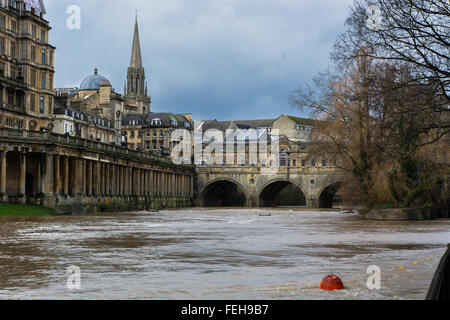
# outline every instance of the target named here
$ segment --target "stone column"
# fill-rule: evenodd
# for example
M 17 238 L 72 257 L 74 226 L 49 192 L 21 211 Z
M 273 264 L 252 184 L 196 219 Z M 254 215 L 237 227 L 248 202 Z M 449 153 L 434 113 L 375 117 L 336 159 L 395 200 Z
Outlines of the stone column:
M 68 157 L 64 157 L 63 162 L 63 181 L 64 179 L 63 191 L 64 195 L 68 195 L 69 193 L 69 159 Z M 83 184 L 83 180 L 82 178 L 80 182 L 82 186 Z M 83 193 L 83 188 L 81 188 L 81 193 Z M 84 163 L 79 164 L 82 166 L 83 164 Z M 83 168 L 80 169 L 83 170 Z M 83 173 L 82 171 L 81 174 Z
M 126 167 L 122 167 L 123 183 L 122 181 L 123 187 L 123 195 L 129 195 L 129 191 L 128 187 L 129 181 L 129 169 Z
M 7 161 L 6 154 L 7 156 L 7 152 L 6 150 L 1 152 L 0 157 L 0 201 L 6 201 L 6 175 L 7 165 Z
M 106 194 L 106 164 L 104 163 L 100 163 L 100 188 L 101 192 L 100 192 L 102 196 L 105 196 Z
M 55 181 L 55 188 L 54 192 L 58 195 L 61 194 L 62 189 L 61 178 L 60 160 L 60 156 L 59 155 L 55 155 L 54 157 L 54 161 L 55 175 L 54 173 Z
M 128 186 L 128 193 L 130 196 L 133 195 L 133 168 L 128 168 L 128 182 L 127 180 Z
M 19 193 L 24 196 L 22 201 L 23 201 L 24 204 L 26 201 L 25 192 L 26 194 L 26 154 L 24 153 L 20 153 L 20 161 L 19 168 L 20 166 L 19 175 Z
M 43 180 L 42 178 L 43 185 L 42 192 L 46 195 L 53 193 L 53 176 L 54 168 L 53 164 L 54 156 L 46 153 L 45 158 L 45 162 Z
M 152 173 L 149 168 L 149 170 L 147 170 L 147 196 L 151 196 L 152 194 Z
M 91 160 L 87 160 L 87 194 L 88 196 L 92 196 L 93 192 L 92 187 L 93 169 L 92 165 L 93 165 Z
M 153 196 L 154 194 L 154 171 L 152 170 L 150 170 L 150 196 Z
M 137 175 L 137 193 L 140 197 L 142 194 L 142 170 L 138 168 L 136 171 Z
M 84 179 L 83 172 L 83 164 L 84 160 L 82 159 L 76 159 L 74 160 L 75 168 L 75 182 L 74 193 L 79 196 L 83 196 L 84 195 L 83 190 L 83 183 Z
M 123 170 L 122 166 L 117 165 L 115 166 L 116 174 L 116 178 L 117 178 L 115 182 L 116 184 L 116 191 L 118 196 L 123 196 L 125 193 L 125 186 L 123 175 Z
M 107 196 L 111 195 L 110 180 L 111 182 L 110 170 L 110 166 L 109 164 L 105 164 L 105 195 Z
M 80 159 L 81 173 L 81 179 L 80 184 L 81 182 L 81 188 L 80 188 L 82 197 L 87 195 L 87 164 L 86 160 L 82 159 Z
M 158 196 L 162 196 L 162 182 L 161 184 L 162 178 L 162 172 L 157 171 L 159 172 L 157 172 L 156 183 L 157 187 L 156 191 L 158 195 Z
M 99 196 L 102 194 L 101 189 L 101 183 L 102 179 L 101 174 L 101 163 L 102 162 L 98 161 L 96 163 L 96 184 L 95 182 L 96 188 L 96 195 Z

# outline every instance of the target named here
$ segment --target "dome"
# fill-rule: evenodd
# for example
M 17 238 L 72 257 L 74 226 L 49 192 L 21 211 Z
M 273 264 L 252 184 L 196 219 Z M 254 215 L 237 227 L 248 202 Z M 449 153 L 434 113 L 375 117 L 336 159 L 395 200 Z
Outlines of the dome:
M 94 73 L 94 74 L 87 77 L 81 82 L 79 90 L 98 90 L 100 87 L 100 83 L 102 82 L 106 82 L 110 83 L 108 79 L 98 74 L 98 70 L 96 69 L 95 68 Z

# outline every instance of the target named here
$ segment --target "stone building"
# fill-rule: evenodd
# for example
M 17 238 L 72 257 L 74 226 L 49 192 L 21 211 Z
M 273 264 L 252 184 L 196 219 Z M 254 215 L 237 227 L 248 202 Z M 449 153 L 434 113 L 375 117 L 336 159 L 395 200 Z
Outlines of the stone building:
M 254 167 L 270 167 L 276 165 L 282 167 L 305 167 L 309 166 L 314 167 L 322 165 L 326 167 L 327 163 L 327 159 L 314 159 L 309 156 L 308 151 L 311 140 L 311 132 L 315 125 L 315 120 L 286 115 L 282 115 L 278 118 L 274 119 L 246 120 L 218 121 L 215 119 L 204 122 L 202 129 L 203 133 L 213 129 L 221 131 L 225 140 L 227 140 L 226 133 L 227 130 L 241 130 L 241 133 L 234 139 L 237 141 L 246 140 L 247 146 L 245 159 L 239 158 L 236 154 L 234 166 L 243 167 L 249 166 Z M 248 144 L 249 145 L 252 139 L 256 140 L 260 140 L 265 133 L 268 136 L 264 138 L 270 143 L 276 138 L 279 145 L 279 159 L 274 159 L 269 156 L 264 158 L 259 152 L 257 157 L 251 157 Z M 195 165 L 204 166 L 209 165 L 204 157 L 200 157 Z M 246 133 L 250 129 L 255 130 L 257 136 L 251 136 Z M 254 158 L 258 158 L 257 162 Z M 238 148 L 235 148 L 236 153 Z M 224 152 L 226 148 L 224 145 Z
M 146 114 L 129 114 L 124 116 L 122 120 L 122 135 L 124 140 L 124 144 L 130 149 L 135 150 L 142 150 L 142 127 L 144 123 L 147 116 Z
M 98 116 L 97 117 L 93 117 L 77 109 L 60 104 L 56 101 L 54 109 L 54 125 L 53 132 L 57 134 L 66 135 L 73 137 L 78 137 L 83 139 L 87 139 L 108 144 L 116 144 L 116 131 L 113 124 L 109 119 Z
M 170 155 L 175 146 L 181 141 L 172 137 L 173 130 L 181 129 L 185 129 L 192 132 L 193 128 L 192 118 L 191 115 L 166 113 L 149 113 L 142 128 L 143 136 L 142 148 L 146 151 L 164 155 Z
M 147 114 L 130 114 L 125 116 L 122 122 L 122 132 L 124 137 L 126 137 L 127 144 L 130 149 L 140 150 L 161 155 L 170 155 L 174 147 L 180 141 L 176 139 L 172 139 L 172 134 L 175 129 L 182 129 L 193 130 L 192 115 L 188 114 L 158 113 L 149 113 Z
M 4 127 L 39 131 L 46 129 L 52 130 L 54 62 L 54 47 L 48 43 L 50 27 L 48 21 L 44 19 L 46 11 L 42 0 L 37 1 L 23 0 L 11 1 L 1 0 L 0 7 L 0 126 Z
M 110 143 L 118 144 L 122 144 L 121 127 L 121 123 L 124 107 L 124 101 L 122 96 L 114 91 L 108 79 L 98 73 L 96 68 L 93 74 L 88 76 L 81 82 L 80 87 L 75 91 L 67 94 L 61 93 L 66 91 L 62 89 L 57 89 L 56 94 L 56 101 L 66 110 L 70 109 L 76 114 L 84 115 L 89 125 L 90 132 L 85 135 L 89 140 L 92 136 L 92 139 L 100 141 L 110 141 Z M 99 129 L 104 128 L 113 129 L 114 133 L 112 139 L 109 134 Z M 55 121 L 60 120 L 57 117 Z M 78 131 L 82 131 L 81 127 Z

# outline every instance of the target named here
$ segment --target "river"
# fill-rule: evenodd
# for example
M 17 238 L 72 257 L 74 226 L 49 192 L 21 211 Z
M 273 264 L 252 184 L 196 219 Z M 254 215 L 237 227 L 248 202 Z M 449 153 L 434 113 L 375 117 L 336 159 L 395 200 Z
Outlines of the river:
M 338 212 L 313 212 L 291 209 L 192 209 L 182 210 L 70 217 L 0 218 L 0 299 L 252 299 L 425 299 L 433 274 L 450 241 L 450 220 L 420 222 L 382 222 L 361 220 L 357 214 L 342 214 Z M 341 277 L 345 285 L 345 290 L 332 292 L 320 291 L 319 286 L 321 279 L 331 272 Z M 367 267 L 377 265 L 381 270 L 381 290 L 369 290 L 366 285 L 368 277 Z M 81 289 L 67 289 L 67 267 L 79 267 Z M 272 215 L 262 217 L 259 213 Z

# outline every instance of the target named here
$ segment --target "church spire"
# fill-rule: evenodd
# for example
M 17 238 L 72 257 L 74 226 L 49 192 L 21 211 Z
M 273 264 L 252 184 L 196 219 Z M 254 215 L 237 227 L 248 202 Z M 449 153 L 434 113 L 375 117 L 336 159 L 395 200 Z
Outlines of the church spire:
M 130 63 L 130 67 L 138 68 L 142 68 L 142 63 L 141 52 L 139 34 L 138 22 L 137 18 L 137 14 L 136 13 L 136 18 L 134 34 L 133 42 L 131 59 Z
M 148 92 L 146 88 L 146 79 L 145 72 L 142 61 L 137 15 L 136 13 L 136 18 L 134 32 L 132 51 L 130 65 L 128 68 L 126 84 L 124 90 L 125 100 L 130 105 L 129 112 L 139 113 L 142 114 L 150 111 L 151 100 L 148 96 Z

